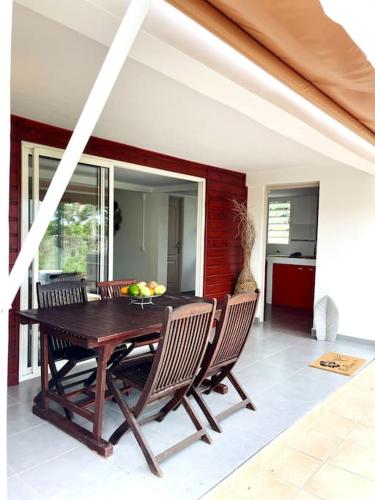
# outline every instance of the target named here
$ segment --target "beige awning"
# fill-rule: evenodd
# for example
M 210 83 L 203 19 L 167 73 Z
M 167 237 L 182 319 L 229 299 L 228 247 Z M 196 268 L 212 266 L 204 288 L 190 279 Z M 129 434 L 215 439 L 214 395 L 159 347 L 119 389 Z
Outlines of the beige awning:
M 243 54 L 265 70 L 362 137 L 375 145 L 375 70 L 364 54 L 341 26 L 326 16 L 318 0 L 167 0 L 172 4 Z

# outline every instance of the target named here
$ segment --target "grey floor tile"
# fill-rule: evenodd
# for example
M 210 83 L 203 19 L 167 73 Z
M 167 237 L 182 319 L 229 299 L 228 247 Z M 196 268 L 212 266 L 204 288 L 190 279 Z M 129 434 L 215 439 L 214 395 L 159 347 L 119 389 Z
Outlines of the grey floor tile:
M 77 447 L 79 444 L 76 440 L 56 427 L 46 422 L 32 429 L 32 431 L 26 430 L 16 434 L 8 438 L 8 464 L 18 473 L 37 466 L 49 460 Z
M 8 462 L 7 469 L 7 476 L 8 478 L 11 477 L 17 473 L 10 467 L 9 463 Z
M 149 474 L 147 487 L 155 489 L 164 499 L 194 499 L 198 498 L 210 489 L 229 473 L 227 462 L 216 460 L 215 455 L 215 446 L 206 444 L 199 441 L 184 450 L 170 458 L 161 464 L 163 474 L 163 478 L 161 479 Z M 131 475 L 133 481 L 140 483 L 145 474 L 149 473 L 147 465 L 143 465 L 136 470 Z M 141 498 L 146 497 L 147 489 L 139 492 Z
M 8 394 L 7 397 L 7 406 L 9 407 L 13 405 L 18 403 L 18 400 L 17 399 L 13 397 Z
M 331 349 L 335 352 L 338 352 L 343 354 L 347 354 L 353 356 L 365 358 L 369 361 L 373 360 L 375 357 L 375 345 L 372 345 L 360 342 L 350 341 L 345 341 L 340 338 L 337 342 L 335 349 Z
M 160 500 L 165 500 L 165 495 L 160 493 L 154 488 L 154 484 L 164 480 L 166 478 L 156 478 L 150 473 L 144 473 L 142 468 L 140 474 L 131 473 L 127 473 L 119 477 L 115 478 L 110 482 L 105 482 L 102 486 L 98 486 L 93 492 L 91 490 L 80 495 L 72 498 L 72 500 L 78 500 L 109 499 L 117 499 L 117 498 L 126 500 L 136 498 L 141 500 L 145 499 Z M 54 500 L 62 497 L 52 497 Z
M 249 395 L 255 397 L 262 393 L 271 387 L 290 377 L 295 371 L 293 368 L 288 366 L 276 368 L 265 359 L 257 362 L 249 366 L 242 367 L 235 372 L 240 382 L 249 393 Z
M 289 347 L 281 352 L 271 355 L 266 358 L 267 362 L 277 368 L 282 368 L 280 369 L 288 368 L 292 370 L 297 371 L 302 369 L 306 367 L 312 360 L 312 356 L 311 352 L 307 349 L 301 349 L 298 347 Z
M 22 403 L 18 403 L 8 407 L 7 430 L 8 436 L 25 430 L 39 425 L 42 423 L 42 420 L 33 414 L 30 407 Z
M 8 388 L 8 395 L 15 399 L 20 403 L 25 403 L 31 407 L 35 396 L 40 390 L 40 380 L 37 376 L 36 378 L 28 380 L 24 382 L 17 385 L 12 386 Z
M 8 478 L 8 500 L 39 500 L 46 499 L 46 497 L 41 495 L 37 492 L 29 485 L 19 476 L 15 474 L 15 476 Z
M 114 480 L 125 474 L 125 471 L 114 463 L 114 457 L 107 459 L 101 457 L 81 445 L 79 447 L 41 465 L 33 469 L 20 474 L 21 477 L 39 493 L 49 498 L 69 499 L 82 498 L 102 498 L 97 496 L 97 491 L 101 491 Z

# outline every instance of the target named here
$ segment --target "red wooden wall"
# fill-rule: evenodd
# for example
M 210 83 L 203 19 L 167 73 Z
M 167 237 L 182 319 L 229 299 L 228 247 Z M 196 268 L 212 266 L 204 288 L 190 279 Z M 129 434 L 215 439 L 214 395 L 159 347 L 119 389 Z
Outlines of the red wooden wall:
M 85 153 L 107 158 L 205 178 L 206 182 L 206 219 L 204 281 L 204 294 L 208 297 L 220 297 L 227 293 L 233 292 L 234 284 L 241 268 L 243 256 L 239 240 L 235 238 L 237 229 L 233 221 L 233 213 L 231 207 L 231 199 L 242 201 L 247 199 L 247 192 L 245 174 L 226 170 L 177 158 L 119 143 L 98 138 L 92 137 L 85 149 Z M 11 240 L 10 257 L 12 266 L 20 246 L 20 225 L 21 209 L 20 205 L 21 175 L 21 140 L 64 149 L 71 135 L 70 131 L 12 115 L 11 180 L 10 209 Z M 9 373 L 9 384 L 18 383 L 19 327 L 16 315 L 11 311 L 10 316 Z M 18 297 L 14 304 L 14 311 L 20 307 Z

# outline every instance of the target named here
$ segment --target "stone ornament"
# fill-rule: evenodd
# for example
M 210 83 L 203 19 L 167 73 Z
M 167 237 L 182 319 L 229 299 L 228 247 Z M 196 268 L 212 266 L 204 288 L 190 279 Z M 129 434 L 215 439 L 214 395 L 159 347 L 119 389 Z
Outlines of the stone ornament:
M 314 310 L 314 328 L 316 332 L 317 340 L 335 341 L 338 332 L 339 320 L 339 314 L 338 309 L 334 301 L 328 296 L 323 296 L 316 304 Z

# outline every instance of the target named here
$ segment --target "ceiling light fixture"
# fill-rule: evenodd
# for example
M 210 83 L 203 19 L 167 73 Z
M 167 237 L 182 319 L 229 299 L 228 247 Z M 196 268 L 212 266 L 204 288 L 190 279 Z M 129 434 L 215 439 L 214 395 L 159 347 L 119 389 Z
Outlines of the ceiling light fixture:
M 335 133 L 340 135 L 344 141 L 340 143 L 347 145 L 352 144 L 355 152 L 361 151 L 364 158 L 371 161 L 375 161 L 375 147 L 369 142 L 362 138 L 283 83 L 264 70 L 232 47 L 209 31 L 201 25 L 164 0 L 154 0 L 154 6 L 159 10 L 160 14 L 172 24 L 176 28 L 182 32 L 186 32 L 203 47 L 212 49 L 221 59 L 227 61 L 229 67 L 235 65 L 243 71 L 246 70 L 251 80 L 260 86 L 270 91 L 276 96 L 282 97 L 286 101 L 293 107 L 297 106 L 304 111 L 306 115 L 313 119 L 313 121 L 321 124 L 329 128 Z
M 354 42 L 364 53 L 371 64 L 375 69 L 375 31 L 374 27 L 375 21 L 375 0 L 319 0 L 326 15 L 334 21 L 342 26 Z

